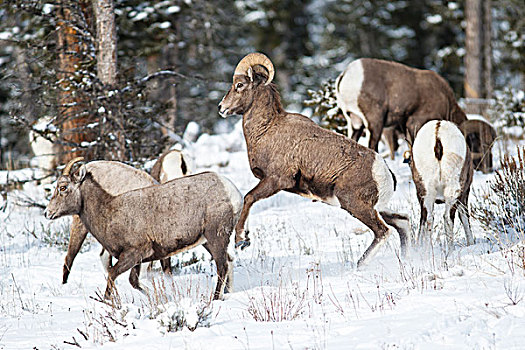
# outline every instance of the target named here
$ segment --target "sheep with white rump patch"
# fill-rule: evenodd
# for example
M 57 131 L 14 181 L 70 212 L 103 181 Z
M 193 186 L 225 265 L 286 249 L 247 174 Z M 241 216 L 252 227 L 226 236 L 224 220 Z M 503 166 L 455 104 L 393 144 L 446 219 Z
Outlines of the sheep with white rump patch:
M 249 162 L 252 172 L 260 181 L 245 197 L 244 206 L 236 230 L 236 245 L 242 247 L 248 245 L 244 232 L 244 226 L 251 206 L 257 201 L 271 196 L 282 190 L 290 192 L 342 208 L 362 222 L 374 232 L 374 239 L 356 264 L 360 266 L 369 260 L 386 240 L 393 230 L 387 224 L 394 226 L 399 232 L 402 251 L 406 248 L 408 217 L 385 210 L 395 188 L 395 178 L 383 159 L 374 151 L 358 144 L 354 141 L 319 126 L 306 116 L 285 112 L 276 88 L 271 82 L 274 75 L 274 68 L 269 58 L 259 53 L 252 53 L 243 58 L 236 67 L 231 88 L 219 104 L 219 112 L 224 117 L 233 114 L 243 114 L 243 128 L 246 141 Z
M 49 219 L 55 219 L 67 215 L 79 215 L 82 222 L 107 251 L 119 261 L 109 271 L 105 297 L 110 298 L 116 277 L 132 268 L 129 279 L 134 288 L 141 290 L 138 279 L 140 271 L 140 263 L 163 259 L 202 244 L 216 262 L 218 278 L 214 298 L 221 299 L 225 289 L 231 292 L 232 282 L 232 259 L 227 250 L 232 230 L 239 216 L 242 205 L 242 196 L 235 186 L 226 178 L 210 172 L 193 175 L 173 180 L 166 183 L 130 191 L 113 197 L 101 187 L 83 164 L 76 173 L 70 173 L 72 166 L 83 158 L 77 158 L 68 163 L 62 175 L 57 181 L 57 186 L 44 215 Z
M 405 163 L 409 161 L 421 211 L 419 238 L 420 241 L 431 239 L 433 225 L 434 203 L 442 203 L 446 204 L 444 217 L 445 229 L 448 240 L 449 248 L 453 249 L 453 230 L 455 214 L 457 209 L 466 235 L 467 244 L 470 245 L 474 243 L 468 216 L 468 198 L 473 175 L 473 167 L 470 152 L 465 139 L 459 128 L 453 122 L 433 120 L 428 122 L 421 128 L 416 136 L 410 151 L 405 152 Z
M 451 121 L 459 125 L 467 119 L 465 114 L 457 104 L 452 90 L 446 81 L 434 71 L 417 69 L 395 62 L 369 58 L 362 58 L 350 62 L 343 72 L 339 75 L 335 83 L 337 104 L 342 111 L 348 122 L 349 133 L 351 125 L 353 130 L 352 138 L 357 141 L 366 128 L 370 134 L 368 146 L 372 149 L 377 151 L 378 143 L 385 128 L 390 128 L 387 132 L 387 139 L 392 152 L 397 149 L 397 140 L 395 133 L 404 134 L 411 143 L 419 130 L 428 120 L 446 120 Z

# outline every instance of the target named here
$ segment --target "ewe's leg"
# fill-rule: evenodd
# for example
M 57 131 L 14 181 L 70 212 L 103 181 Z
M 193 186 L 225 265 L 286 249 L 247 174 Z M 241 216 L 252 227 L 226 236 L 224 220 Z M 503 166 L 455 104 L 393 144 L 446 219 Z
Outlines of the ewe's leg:
M 227 247 L 223 247 L 222 244 L 210 244 L 209 242 L 203 245 L 208 252 L 212 255 L 212 257 L 216 264 L 217 270 L 217 283 L 214 295 L 214 300 L 219 300 L 223 299 L 223 295 L 229 278 L 231 274 L 232 263 L 231 263 L 229 255 L 226 251 Z
M 469 220 L 469 216 L 467 212 L 467 207 L 463 205 L 460 204 L 459 209 L 458 207 L 459 217 L 465 232 L 467 243 L 467 245 L 471 245 L 475 243 L 475 240 L 472 233 L 470 224 Z
M 116 264 L 108 270 L 108 277 L 107 286 L 105 294 L 105 298 L 108 299 L 111 297 L 111 294 L 114 287 L 114 282 L 116 278 L 121 274 L 125 272 L 136 265 L 140 268 L 140 264 L 142 260 L 142 251 L 138 249 L 129 249 L 121 253 Z M 138 279 L 138 273 L 137 275 L 137 281 Z
M 382 133 L 385 141 L 390 151 L 390 156 L 391 160 L 395 160 L 395 154 L 399 146 L 398 147 L 397 133 L 395 127 L 386 127 L 388 128 L 383 128 L 383 132 Z
M 348 126 L 352 131 L 351 139 L 357 142 L 361 137 L 363 135 L 364 129 L 364 125 L 361 125 L 359 128 L 355 129 L 350 126 Z
M 383 127 L 383 121 L 381 118 L 381 122 L 374 122 L 369 124 L 369 131 L 370 135 L 369 144 L 369 148 L 377 152 L 378 150 L 378 145 L 381 138 Z
M 233 259 L 230 254 L 227 253 L 227 264 L 226 283 L 224 292 L 227 293 L 232 293 L 233 291 Z
M 143 291 L 142 287 L 140 287 L 139 279 L 141 267 L 141 264 L 137 264 L 139 265 L 136 265 L 131 269 L 129 277 L 129 281 L 133 288 Z
M 421 210 L 421 214 L 419 236 L 419 243 L 422 245 L 427 245 L 432 241 L 433 222 L 434 198 L 428 196 L 420 200 Z
M 459 213 L 459 217 L 465 232 L 467 243 L 467 245 L 471 245 L 475 243 L 475 240 L 472 233 L 470 224 L 469 220 L 468 205 L 468 201 L 469 197 L 470 187 L 468 187 L 462 194 L 456 204 Z
M 108 272 L 111 267 L 113 266 L 112 261 L 112 257 L 110 253 L 103 248 L 102 249 L 99 255 L 102 265 L 105 271 Z
M 163 272 L 167 274 L 172 274 L 171 258 L 167 257 L 169 258 L 167 258 L 160 260 L 161 265 L 162 269 Z
M 283 189 L 293 186 L 293 179 L 290 180 L 291 183 L 280 178 L 274 177 L 265 177 L 249 192 L 245 196 L 240 218 L 235 228 L 236 235 L 235 236 L 235 243 L 236 247 L 241 247 L 241 250 L 250 245 L 249 240 L 243 233 L 244 231 L 244 226 L 249 213 L 249 211 L 252 205 L 259 200 L 270 197 Z
M 368 123 L 367 128 L 370 134 L 369 144 L 368 147 L 373 150 L 377 152 L 378 148 L 378 144 L 381 138 L 383 130 L 385 119 L 385 111 L 379 106 L 375 105 L 371 105 L 371 109 L 366 112 L 366 119 Z
M 73 262 L 81 247 L 87 235 L 88 231 L 86 227 L 82 223 L 78 215 L 74 215 L 70 230 L 70 238 L 67 253 L 63 267 L 63 284 L 67 283 L 68 278 Z
M 445 232 L 447 239 L 449 252 L 454 250 L 454 230 L 453 232 L 454 225 L 455 209 L 453 200 L 447 199 L 445 203 L 444 221 L 445 227 Z

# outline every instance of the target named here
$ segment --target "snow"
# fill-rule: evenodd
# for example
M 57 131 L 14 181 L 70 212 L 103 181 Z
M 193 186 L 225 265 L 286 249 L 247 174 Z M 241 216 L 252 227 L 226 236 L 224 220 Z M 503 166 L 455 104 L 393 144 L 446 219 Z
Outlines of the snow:
M 430 15 L 426 17 L 427 22 L 431 23 L 432 24 L 437 24 L 442 22 L 442 16 L 438 14 L 433 14 L 435 15 Z
M 67 284 L 61 285 L 64 250 L 46 241 L 45 237 L 68 236 L 69 217 L 51 221 L 45 220 L 41 209 L 16 205 L 22 195 L 44 203 L 46 194 L 43 187 L 28 182 L 23 189 L 9 192 L 7 198 L 0 198 L 0 348 L 10 349 L 47 348 L 70 349 L 76 341 L 82 348 L 127 349 L 267 349 L 474 348 L 521 349 L 525 333 L 524 267 L 512 263 L 512 253 L 495 248 L 475 221 L 472 228 L 478 244 L 465 248 L 465 239 L 458 221 L 456 250 L 445 258 L 438 242 L 430 251 L 413 247 L 405 259 L 397 259 L 398 237 L 392 236 L 369 265 L 357 270 L 355 263 L 373 237 L 366 227 L 340 209 L 282 192 L 253 206 L 249 220 L 251 246 L 241 252 L 230 248 L 234 261 L 234 292 L 226 295 L 223 301 L 207 301 L 216 283 L 215 266 L 201 246 L 193 251 L 197 257 L 206 256 L 196 264 L 180 268 L 170 278 L 155 270 L 141 277 L 141 283 L 150 293 L 146 295 L 132 289 L 125 274 L 117 278 L 116 285 L 121 299 L 120 308 L 115 309 L 96 300 L 106 284 L 104 271 L 99 261 L 99 245 L 92 238 L 77 257 Z M 191 147 L 198 169 L 216 171 L 230 178 L 245 195 L 258 182 L 250 172 L 240 123 L 230 133 L 218 135 L 202 134 Z M 399 183 L 390 209 L 410 214 L 413 227 L 418 225 L 418 205 L 408 167 L 398 158 L 394 161 L 387 160 Z M 492 176 L 476 172 L 474 179 L 474 190 L 482 187 Z M 270 319 L 291 318 L 280 321 L 257 322 L 258 312 L 272 311 L 264 316 Z M 9 173 L 27 179 L 33 175 L 31 168 Z M 0 172 L 0 182 L 6 181 L 7 172 Z M 188 261 L 190 251 L 180 260 Z
M 180 12 L 181 10 L 180 6 L 173 5 L 173 6 L 168 7 L 166 11 L 168 14 L 172 14 Z

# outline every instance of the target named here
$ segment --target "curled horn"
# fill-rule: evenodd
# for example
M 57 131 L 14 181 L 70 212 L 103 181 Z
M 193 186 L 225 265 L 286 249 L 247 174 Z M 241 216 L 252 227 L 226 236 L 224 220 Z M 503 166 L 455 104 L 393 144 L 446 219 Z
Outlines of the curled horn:
M 68 162 L 63 171 L 63 176 L 68 176 L 71 170 L 71 169 L 75 163 L 79 162 L 84 160 L 84 157 L 76 157 Z
M 264 67 L 268 70 L 269 75 L 267 80 L 265 84 L 266 85 L 270 84 L 274 77 L 275 70 L 273 65 L 270 59 L 265 55 L 261 53 L 250 53 L 243 58 L 238 64 L 235 70 L 234 75 L 245 75 L 248 69 L 256 65 L 260 65 Z

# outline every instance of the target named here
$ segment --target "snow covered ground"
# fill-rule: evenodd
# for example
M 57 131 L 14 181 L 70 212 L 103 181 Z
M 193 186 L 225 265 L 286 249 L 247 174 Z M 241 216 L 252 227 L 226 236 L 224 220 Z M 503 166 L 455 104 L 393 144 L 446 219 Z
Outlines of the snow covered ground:
M 172 278 L 157 271 L 150 272 L 140 281 L 149 289 L 147 296 L 132 289 L 125 273 L 116 280 L 120 298 L 116 309 L 97 300 L 106 283 L 104 272 L 99 260 L 99 245 L 92 239 L 77 257 L 67 284 L 61 285 L 62 267 L 68 235 L 69 217 L 51 222 L 45 219 L 41 209 L 24 207 L 16 204 L 24 196 L 46 204 L 44 188 L 27 183 L 23 190 L 10 192 L 7 199 L 0 199 L 0 349 L 66 349 L 70 348 L 147 349 L 439 349 L 445 348 L 506 349 L 525 348 L 525 283 L 523 263 L 519 267 L 512 252 L 499 250 L 488 241 L 484 232 L 473 222 L 476 245 L 464 248 L 465 239 L 458 221 L 456 250 L 446 258 L 437 242 L 432 252 L 413 248 L 405 260 L 398 259 L 398 237 L 394 235 L 369 265 L 356 271 L 355 262 L 373 237 L 370 231 L 342 210 L 286 193 L 281 193 L 254 206 L 249 219 L 251 246 L 243 251 L 231 251 L 235 258 L 234 293 L 227 294 L 224 301 L 207 302 L 216 281 L 215 267 L 202 247 L 184 254 L 180 261 L 197 258 L 198 263 L 177 269 Z M 241 128 L 227 135 L 201 136 L 192 149 L 198 169 L 217 171 L 230 177 L 244 194 L 257 182 L 249 170 Z M 388 164 L 397 175 L 400 185 L 393 200 L 391 209 L 409 213 L 415 225 L 419 217 L 417 201 L 408 167 L 398 159 Z M 473 188 L 478 189 L 492 176 L 476 173 Z M 18 171 L 17 176 L 29 176 L 30 170 Z M 0 173 L 0 182 L 4 183 L 7 173 Z M 182 330 L 167 332 L 181 326 Z

